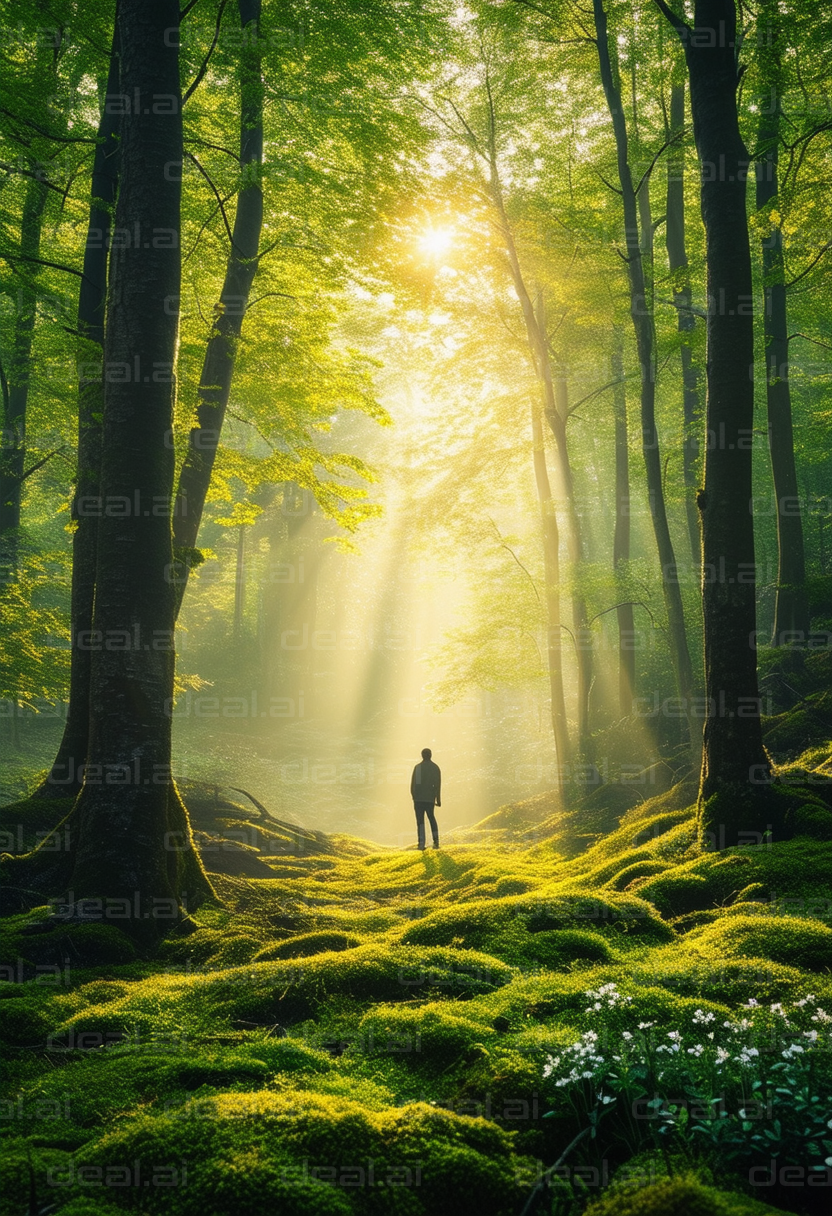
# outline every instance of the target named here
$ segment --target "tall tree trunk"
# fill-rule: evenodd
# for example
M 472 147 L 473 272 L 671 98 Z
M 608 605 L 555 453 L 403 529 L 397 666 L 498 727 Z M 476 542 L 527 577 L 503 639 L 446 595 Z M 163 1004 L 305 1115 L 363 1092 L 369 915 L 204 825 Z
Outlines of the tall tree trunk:
M 119 907 L 119 928 L 152 943 L 182 917 L 185 907 L 212 891 L 194 849 L 187 816 L 171 777 L 171 714 L 174 674 L 174 596 L 169 574 L 172 558 L 171 508 L 174 473 L 171 434 L 178 319 L 168 306 L 180 287 L 180 175 L 169 168 L 181 164 L 183 153 L 177 38 L 179 11 L 177 0 L 119 0 L 120 96 L 139 100 L 121 120 L 122 164 L 115 227 L 142 235 L 139 243 L 113 250 L 110 299 L 105 340 L 105 367 L 129 370 L 124 379 L 106 376 L 100 489 L 104 507 L 98 529 L 90 703 L 91 716 L 88 765 L 75 811 L 74 855 L 68 902 L 79 917 L 91 906 L 77 903 L 86 897 L 101 916 L 113 917 L 112 906 Z
M 119 95 L 119 64 L 116 26 L 92 169 L 91 198 L 77 317 L 78 429 L 77 475 L 71 513 L 74 523 L 70 620 L 71 652 L 69 705 L 63 735 L 53 766 L 34 796 L 43 797 L 64 797 L 80 790 L 89 737 L 91 648 L 90 643 L 94 600 L 98 517 L 102 508 L 100 496 L 101 428 L 104 406 L 103 362 L 109 243 L 119 174 L 118 108 L 111 100 Z
M 36 279 L 47 187 L 42 179 L 43 167 L 34 161 L 27 183 L 21 219 L 20 242 L 22 284 L 18 290 L 10 356 L 8 363 L 3 440 L 0 456 L 0 561 L 12 578 L 17 570 L 22 489 L 25 473 L 27 409 L 32 368 L 32 350 L 37 307 Z
M 677 314 L 677 326 L 681 341 L 680 351 L 683 394 L 683 436 L 682 447 L 686 518 L 692 563 L 698 571 L 701 566 L 701 544 L 696 499 L 699 477 L 699 433 L 701 425 L 701 409 L 698 372 L 693 359 L 691 340 L 695 325 L 685 235 L 684 178 L 684 153 L 681 136 L 684 125 L 685 91 L 684 79 L 674 80 L 671 86 L 670 117 L 667 138 L 676 140 L 668 151 L 666 209 L 666 248 L 672 281 L 673 299 Z
M 558 467 L 566 500 L 568 517 L 567 546 L 575 577 L 579 576 L 583 553 L 582 533 L 574 495 L 574 486 L 566 436 L 567 392 L 565 376 L 553 373 L 546 328 L 545 311 L 542 294 L 538 292 L 537 305 L 533 302 L 522 271 L 513 234 L 503 200 L 496 155 L 492 116 L 489 192 L 496 211 L 513 285 L 520 302 L 531 360 L 542 389 L 543 411 L 555 438 Z M 572 594 L 574 641 L 576 650 L 578 683 L 578 750 L 582 756 L 589 756 L 591 749 L 588 714 L 589 696 L 592 680 L 592 648 L 585 602 L 578 590 Z
M 618 326 L 614 328 L 611 366 L 613 382 L 613 405 L 615 436 L 615 524 L 613 542 L 613 564 L 615 572 L 619 574 L 630 558 L 630 492 L 626 389 L 624 379 L 623 334 Z M 622 601 L 617 608 L 619 648 L 619 706 L 622 716 L 629 716 L 632 711 L 635 686 L 635 648 L 634 615 L 632 603 Z M 623 587 L 619 587 L 619 598 L 624 599 Z
M 694 688 L 693 672 L 687 641 L 680 585 L 666 511 L 658 433 L 655 418 L 656 353 L 653 320 L 649 307 L 637 212 L 637 201 L 628 158 L 628 140 L 626 123 L 617 76 L 610 53 L 606 14 L 601 0 L 593 0 L 596 39 L 601 79 L 611 118 L 616 146 L 618 175 L 622 198 L 632 319 L 635 333 L 640 372 L 642 442 L 651 517 L 660 561 L 671 658 L 678 694 L 686 711 L 690 710 Z
M 768 439 L 777 511 L 778 572 L 772 644 L 776 646 L 790 641 L 805 645 L 810 631 L 809 607 L 806 585 L 804 539 L 795 462 L 789 371 L 789 347 L 782 228 L 778 218 L 762 241 Z M 778 7 L 767 2 L 763 7 L 770 27 L 776 30 L 775 45 L 762 49 L 764 80 L 771 85 L 772 105 L 763 104 L 759 124 L 756 199 L 757 208 L 769 210 L 777 199 L 779 190 L 778 165 L 781 113 L 780 21 Z
M 534 474 L 540 508 L 543 535 L 544 573 L 547 619 L 547 659 L 549 676 L 552 726 L 559 772 L 558 788 L 562 789 L 571 754 L 563 688 L 562 647 L 560 612 L 559 537 L 556 512 L 547 469 L 543 429 L 539 404 L 535 401 L 531 404 Z
M 707 704 L 700 796 L 703 830 L 732 845 L 744 830 L 759 831 L 758 800 L 749 796 L 766 786 L 771 769 L 762 742 L 755 648 L 755 563 L 752 500 L 753 378 L 754 349 L 752 275 L 746 204 L 748 157 L 739 129 L 736 93 L 739 78 L 735 56 L 737 26 L 734 0 L 696 0 L 693 31 L 661 0 L 655 1 L 681 35 L 690 75 L 694 135 L 702 169 L 701 202 L 706 238 L 708 289 L 706 420 L 709 438 L 705 460 L 704 490 L 699 497 L 703 542 L 703 593 L 705 672 Z
M 236 548 L 235 575 L 235 587 L 233 625 L 233 635 L 235 639 L 240 639 L 242 632 L 245 598 L 245 526 L 239 525 Z
M 577 659 L 578 747 L 583 758 L 591 758 L 592 746 L 589 723 L 589 702 L 593 672 L 593 639 L 589 629 L 586 601 L 579 584 L 585 553 L 583 531 L 577 505 L 566 428 L 568 413 L 568 391 L 565 373 L 560 369 L 555 373 L 552 392 L 552 374 L 546 339 L 545 311 L 541 295 L 538 300 L 539 324 L 544 355 L 544 381 L 546 385 L 546 417 L 554 435 L 558 462 L 558 468 L 567 506 L 567 547 L 572 567 L 573 586 L 572 603 L 573 633 Z
M 220 299 L 205 354 L 198 394 L 197 425 L 190 433 L 187 452 L 180 473 L 174 517 L 174 545 L 176 561 L 176 610 L 178 615 L 186 587 L 227 406 L 243 320 L 257 266 L 263 215 L 262 169 L 263 143 L 263 91 L 260 30 L 261 0 L 237 0 L 243 35 L 239 69 L 241 104 L 240 139 L 240 181 L 230 255 Z

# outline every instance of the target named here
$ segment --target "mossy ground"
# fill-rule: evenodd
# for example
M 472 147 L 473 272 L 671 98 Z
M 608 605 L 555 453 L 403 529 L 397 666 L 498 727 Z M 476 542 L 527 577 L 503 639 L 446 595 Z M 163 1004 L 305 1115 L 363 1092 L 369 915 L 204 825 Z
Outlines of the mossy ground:
M 223 907 L 202 908 L 195 933 L 166 940 L 155 958 L 140 958 L 116 927 L 36 932 L 45 909 L 3 919 L 0 1000 L 7 1063 L 5 1088 L 6 1184 L 0 1212 L 13 1216 L 52 1204 L 61 1216 L 118 1216 L 126 1210 L 200 1216 L 285 1213 L 499 1216 L 521 1211 L 536 1176 L 557 1159 L 582 1125 L 562 1113 L 549 1121 L 542 1083 L 544 1058 L 598 1023 L 585 993 L 613 981 L 629 999 L 629 1014 L 670 1032 L 702 1008 L 728 1019 L 750 1001 L 832 1000 L 832 841 L 809 836 L 701 854 L 685 786 L 624 812 L 617 826 L 580 853 L 559 851 L 557 830 L 528 838 L 529 814 L 521 808 L 512 844 L 510 811 L 500 816 L 501 847 L 460 843 L 434 853 L 380 851 L 328 842 L 267 858 L 273 877 L 216 876 Z M 714 1181 L 689 1172 L 651 1180 L 649 1187 L 569 1192 L 593 1216 L 643 1212 L 661 1216 L 764 1216 L 770 1201 L 799 1212 L 814 1210 L 807 1190 L 756 1192 L 740 1176 Z M 537 1211 L 562 1211 L 554 1191 Z M 609 1163 L 611 1178 L 627 1164 L 624 1152 Z M 570 1156 L 570 1167 L 586 1160 L 583 1145 Z

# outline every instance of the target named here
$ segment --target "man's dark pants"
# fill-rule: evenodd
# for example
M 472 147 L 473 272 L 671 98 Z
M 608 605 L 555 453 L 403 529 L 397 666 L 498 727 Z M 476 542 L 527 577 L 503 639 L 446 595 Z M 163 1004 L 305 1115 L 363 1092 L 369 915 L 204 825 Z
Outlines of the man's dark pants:
M 418 801 L 414 803 L 417 826 L 418 848 L 425 849 L 425 815 L 427 815 L 431 829 L 434 847 L 439 847 L 439 834 L 434 812 L 434 806 L 432 802 Z

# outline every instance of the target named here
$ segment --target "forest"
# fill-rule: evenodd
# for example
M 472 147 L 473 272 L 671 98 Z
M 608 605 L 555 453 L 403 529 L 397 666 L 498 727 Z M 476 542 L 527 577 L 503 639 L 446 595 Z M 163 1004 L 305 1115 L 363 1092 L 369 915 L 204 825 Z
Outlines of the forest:
M 0 0 L 0 984 L 2 1216 L 822 1216 L 832 1192 L 832 11 L 799 0 Z

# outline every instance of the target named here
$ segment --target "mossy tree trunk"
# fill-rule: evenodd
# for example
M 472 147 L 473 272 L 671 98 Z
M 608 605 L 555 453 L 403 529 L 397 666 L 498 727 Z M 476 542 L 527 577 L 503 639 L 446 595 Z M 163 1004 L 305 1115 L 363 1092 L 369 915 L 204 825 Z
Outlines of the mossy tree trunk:
M 753 375 L 754 344 L 752 272 L 746 202 L 749 159 L 739 129 L 736 93 L 739 77 L 735 55 L 737 24 L 734 0 L 696 0 L 693 30 L 680 20 L 662 0 L 655 0 L 676 29 L 684 46 L 690 78 L 694 135 L 702 169 L 701 206 L 705 229 L 708 291 L 706 423 L 709 437 L 705 460 L 704 490 L 699 498 L 703 543 L 703 595 L 705 670 L 707 706 L 700 794 L 704 831 L 731 845 L 745 832 L 758 833 L 765 828 L 759 812 L 761 799 L 753 796 L 766 788 L 771 771 L 762 740 L 755 646 L 755 561 L 752 501 Z
M 120 54 L 120 97 L 130 100 L 121 124 L 121 177 L 114 226 L 142 234 L 139 241 L 112 251 L 104 366 L 121 374 L 105 376 L 100 493 L 104 507 L 98 526 L 90 685 L 90 740 L 84 784 L 73 812 L 75 842 L 68 900 L 69 914 L 79 918 L 102 917 L 141 940 L 155 941 L 211 890 L 195 850 L 186 814 L 171 777 L 171 707 L 173 698 L 175 601 L 171 576 L 174 455 L 171 443 L 180 279 L 180 169 L 183 153 L 177 38 L 179 11 L 177 0 L 120 0 L 117 19 Z

